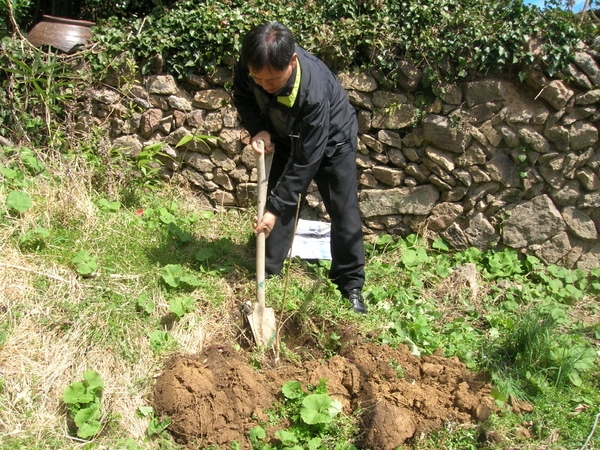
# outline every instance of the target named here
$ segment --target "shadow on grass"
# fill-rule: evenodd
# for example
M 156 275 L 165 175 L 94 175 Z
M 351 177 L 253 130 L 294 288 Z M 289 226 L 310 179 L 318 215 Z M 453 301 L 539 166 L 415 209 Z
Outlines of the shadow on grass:
M 215 271 L 225 275 L 235 271 L 254 273 L 255 269 L 255 241 L 253 236 L 248 236 L 246 244 L 239 244 L 226 237 L 222 237 L 215 239 L 209 239 L 203 236 L 199 237 L 189 234 L 182 234 L 179 229 L 174 231 L 169 229 L 161 233 L 157 238 L 157 245 L 147 251 L 146 255 L 153 265 L 161 267 L 169 265 L 180 265 L 194 271 Z

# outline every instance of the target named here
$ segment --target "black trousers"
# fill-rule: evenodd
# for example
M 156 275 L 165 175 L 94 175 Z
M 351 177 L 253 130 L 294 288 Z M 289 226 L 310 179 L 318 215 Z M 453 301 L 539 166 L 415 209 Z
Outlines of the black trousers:
M 358 207 L 357 189 L 356 150 L 352 142 L 339 146 L 333 156 L 324 158 L 314 178 L 331 221 L 331 248 L 332 260 L 329 277 L 337 286 L 343 296 L 347 297 L 350 290 L 356 288 L 362 289 L 364 282 L 364 268 L 365 260 L 362 224 Z M 280 275 L 285 260 L 290 248 L 293 236 L 295 214 L 279 217 L 266 242 L 266 275 Z M 268 190 L 269 194 L 286 168 L 287 158 L 275 150 L 269 178 Z M 307 192 L 302 192 L 303 199 Z

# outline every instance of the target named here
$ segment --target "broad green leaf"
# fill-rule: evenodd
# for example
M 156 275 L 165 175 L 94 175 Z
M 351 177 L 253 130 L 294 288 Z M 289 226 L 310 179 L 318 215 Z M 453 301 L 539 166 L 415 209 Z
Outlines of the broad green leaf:
M 331 398 L 325 394 L 310 394 L 303 399 L 302 406 L 300 413 L 302 419 L 305 423 L 310 424 L 329 423 L 333 420 L 328 410 L 331 406 Z
M 258 426 L 253 428 L 249 431 L 249 436 L 251 440 L 261 440 L 265 438 L 266 437 L 266 433 L 264 429 L 262 427 Z
M 214 212 L 210 211 L 202 211 L 200 214 L 200 218 L 205 219 L 210 219 L 214 218 L 215 215 Z
M 578 360 L 574 364 L 573 368 L 580 370 L 589 370 L 594 368 L 597 357 L 596 352 L 593 347 L 588 347 L 583 350 L 581 346 L 574 348 L 572 352 L 581 352 Z
M 87 386 L 89 391 L 96 392 L 103 389 L 103 381 L 99 373 L 95 371 L 86 371 L 83 375 L 84 380 L 87 382 Z
M 72 260 L 76 267 L 77 272 L 82 275 L 87 275 L 93 273 L 97 268 L 97 257 L 92 257 L 84 250 L 80 250 L 75 256 Z
M 573 385 L 578 387 L 582 385 L 582 380 L 578 373 L 577 372 L 573 370 L 568 373 L 568 377 L 571 382 Z
M 8 180 L 16 179 L 17 177 L 22 176 L 22 172 L 18 172 L 13 169 L 4 167 L 0 167 L 0 176 Z
M 99 408 L 97 404 L 93 404 L 92 406 L 80 409 L 77 413 L 74 418 L 75 423 L 79 429 L 84 424 L 99 418 L 100 414 Z
M 154 412 L 154 408 L 151 406 L 139 406 L 137 410 L 140 415 L 144 417 L 148 417 L 152 415 Z
M 162 223 L 167 224 L 174 223 L 176 219 L 174 215 L 169 212 L 166 208 L 160 208 L 159 213 L 160 211 L 160 216 L 159 218 Z
M 43 245 L 44 239 L 50 236 L 50 232 L 44 228 L 37 228 L 29 230 L 24 234 L 20 237 L 19 242 L 26 245 L 29 244 L 36 244 L 38 247 Z
M 298 439 L 294 433 L 286 430 L 280 430 L 275 433 L 276 437 L 281 441 L 283 445 L 288 446 L 298 443 Z
M 435 269 L 437 275 L 442 278 L 445 278 L 450 275 L 451 271 L 449 267 L 438 265 Z
M 98 434 L 101 428 L 99 420 L 92 420 L 82 424 L 80 428 L 79 426 L 77 432 L 78 437 L 84 439 L 88 439 Z
M 100 432 L 100 423 L 96 420 L 91 420 L 88 422 L 84 423 L 81 427 L 77 429 L 77 435 L 82 439 L 88 439 L 96 435 Z
M 215 257 L 216 253 L 213 249 L 209 248 L 203 248 L 197 252 L 195 257 L 197 261 L 205 261 Z
M 435 249 L 437 249 L 443 251 L 450 251 L 450 247 L 448 245 L 442 238 L 438 238 L 432 243 L 432 247 Z
M 161 275 L 164 281 L 169 285 L 173 287 L 178 287 L 181 281 L 181 277 L 183 274 L 183 270 L 181 265 L 170 264 L 162 268 Z
M 166 417 L 159 419 L 155 417 L 150 420 L 147 430 L 148 436 L 159 435 L 170 426 L 171 422 L 170 418 Z
M 190 286 L 200 286 L 202 285 L 202 281 L 196 276 L 194 275 L 188 274 L 181 277 L 180 281 L 189 285 Z
M 194 310 L 194 304 L 195 300 L 190 297 L 177 297 L 179 298 L 172 299 L 169 303 L 169 310 L 173 313 L 179 318 L 183 317 L 185 314 Z
M 569 295 L 575 300 L 579 300 L 583 298 L 583 293 L 582 291 L 571 284 L 566 284 L 565 288 Z
M 491 396 L 496 400 L 498 400 L 502 402 L 507 402 L 508 400 L 508 396 L 503 393 L 496 388 L 493 388 L 490 393 Z
M 420 247 L 415 249 L 409 249 L 403 254 L 401 259 L 403 264 L 408 268 L 418 266 L 427 262 L 429 258 L 424 247 Z
M 137 300 L 137 306 L 139 310 L 146 313 L 146 314 L 150 314 L 154 311 L 155 307 L 155 302 L 151 300 L 147 294 L 142 294 Z
M 102 198 L 97 202 L 97 203 L 100 209 L 104 211 L 112 212 L 116 212 L 120 209 L 121 205 L 122 204 L 118 201 L 110 201 L 106 199 Z
M 301 383 L 297 381 L 289 381 L 284 384 L 282 388 L 282 392 L 286 398 L 291 399 L 301 398 L 304 394 Z
M 86 404 L 92 402 L 94 398 L 92 394 L 87 392 L 86 388 L 82 382 L 75 382 L 68 386 L 63 393 L 63 402 L 70 405 L 81 404 Z
M 378 247 L 383 247 L 390 244 L 393 244 L 393 238 L 391 235 L 385 234 L 380 236 L 379 236 L 374 244 Z
M 342 403 L 338 400 L 331 400 L 331 405 L 328 409 L 328 411 L 331 417 L 334 417 L 342 411 L 343 407 Z
M 28 210 L 32 206 L 32 201 L 30 197 L 27 193 L 19 191 L 11 191 L 8 195 L 5 202 L 8 209 L 12 209 L 22 213 Z
M 168 226 L 169 233 L 178 239 L 180 242 L 185 243 L 191 241 L 192 237 L 191 233 L 188 232 L 183 230 L 177 225 L 171 222 Z
M 174 339 L 168 332 L 161 330 L 154 330 L 150 335 L 150 344 L 151 348 L 155 351 L 160 351 L 170 346 Z
M 321 448 L 322 440 L 321 438 L 315 437 L 308 441 L 307 446 L 308 450 L 318 450 Z

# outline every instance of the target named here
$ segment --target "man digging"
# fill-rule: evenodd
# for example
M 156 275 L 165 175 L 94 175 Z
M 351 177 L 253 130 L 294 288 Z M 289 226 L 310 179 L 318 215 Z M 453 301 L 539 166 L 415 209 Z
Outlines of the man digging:
M 281 23 L 271 22 L 253 28 L 244 38 L 240 60 L 236 66 L 234 80 L 234 103 L 241 117 L 243 126 L 251 135 L 252 147 L 258 152 L 255 142 L 261 140 L 267 153 L 274 153 L 268 184 L 268 197 L 266 211 L 260 223 L 254 223 L 254 233 L 266 232 L 266 275 L 280 275 L 293 238 L 295 212 L 299 193 L 304 198 L 310 183 L 314 178 L 331 221 L 331 248 L 332 262 L 329 276 L 356 312 L 367 313 L 361 292 L 364 284 L 364 267 L 365 259 L 361 220 L 358 207 L 356 175 L 357 123 L 356 114 L 337 78 L 324 63 L 295 44 L 291 31 Z

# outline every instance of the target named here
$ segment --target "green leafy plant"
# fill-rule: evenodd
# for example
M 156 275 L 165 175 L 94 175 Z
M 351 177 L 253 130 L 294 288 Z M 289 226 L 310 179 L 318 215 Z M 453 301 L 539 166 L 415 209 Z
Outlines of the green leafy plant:
M 342 409 L 340 401 L 333 400 L 326 393 L 326 380 L 321 380 L 317 386 L 313 387 L 313 392 L 305 392 L 298 381 L 290 381 L 285 383 L 281 390 L 285 399 L 280 411 L 274 414 L 283 416 L 291 421 L 292 425 L 285 429 L 281 429 L 275 432 L 275 437 L 279 440 L 279 445 L 272 446 L 264 442 L 267 437 L 266 430 L 260 426 L 253 428 L 248 434 L 254 450 L 285 449 L 302 450 L 300 449 L 323 450 L 328 448 L 328 442 L 336 442 L 336 449 L 345 450 L 356 449 L 353 445 L 345 441 L 349 438 L 345 434 L 348 423 L 338 419 Z
M 62 148 L 65 143 L 64 137 L 65 133 L 64 119 L 68 114 L 68 103 L 73 97 L 73 93 L 77 86 L 82 86 L 84 82 L 82 74 L 76 75 L 73 71 L 72 65 L 52 52 L 45 52 L 32 46 L 23 46 L 16 40 L 4 39 L 0 43 L 3 50 L 0 54 L 0 66 L 7 75 L 0 83 L 7 90 L 6 103 L 0 108 L 0 115 L 6 119 L 0 122 L 0 134 L 7 134 L 5 127 L 9 127 L 12 132 L 30 142 L 39 146 L 47 145 L 53 148 Z M 1 112 L 4 108 L 8 108 L 10 113 Z
M 155 308 L 155 304 L 150 297 L 146 294 L 141 294 L 136 301 L 136 306 L 139 311 L 143 312 L 148 315 L 152 313 L 153 312 Z
M 209 145 L 205 143 L 209 140 L 219 140 L 221 138 L 208 135 L 199 134 L 195 133 L 187 134 L 180 139 L 176 145 L 176 148 L 184 147 L 188 144 L 193 141 L 202 143 L 206 145 Z
M 93 257 L 85 250 L 81 250 L 72 258 L 72 262 L 75 266 L 76 271 L 81 275 L 85 276 L 90 275 L 97 270 L 97 257 Z
M 5 202 L 7 209 L 11 211 L 19 213 L 23 213 L 27 211 L 31 207 L 32 203 L 32 199 L 26 192 L 18 191 L 11 191 L 8 195 Z
M 91 438 L 100 432 L 101 428 L 100 420 L 101 416 L 100 408 L 102 392 L 104 385 L 102 378 L 96 371 L 86 371 L 83 375 L 83 381 L 78 381 L 71 384 L 64 390 L 62 399 L 67 407 L 70 417 L 73 421 L 76 428 L 76 432 L 78 437 L 85 439 Z
M 548 310 L 541 308 L 532 308 L 520 317 L 503 336 L 485 343 L 482 352 L 486 367 L 492 370 L 501 386 L 507 388 L 511 386 L 502 380 L 510 372 L 510 377 L 516 380 L 520 378 L 523 386 L 521 390 L 526 391 L 528 385 L 536 389 L 544 388 L 549 381 L 558 387 L 568 381 L 577 386 L 581 385 L 581 373 L 593 368 L 597 357 L 596 353 L 592 347 L 577 335 L 557 332 L 559 325 L 567 325 L 564 313 L 559 307 Z
M 168 432 L 168 428 L 172 422 L 168 416 L 156 417 L 153 406 L 140 406 L 137 410 L 137 415 L 148 419 L 149 421 L 146 433 L 150 438 L 159 442 L 159 448 L 167 450 L 174 450 L 178 448 L 173 442 Z
M 161 330 L 156 330 L 151 332 L 149 337 L 150 339 L 150 345 L 153 351 L 157 353 L 161 353 L 173 349 L 177 346 L 177 342 L 168 332 Z
M 178 206 L 175 203 L 170 205 L 162 206 L 158 208 L 149 208 L 143 211 L 143 216 L 149 226 L 153 227 L 166 229 L 167 233 L 179 243 L 184 244 L 192 240 L 192 235 L 187 229 L 199 220 L 199 216 L 195 214 L 182 217 L 177 213 Z
M 186 272 L 180 264 L 169 264 L 161 269 L 161 276 L 164 282 L 168 285 L 175 288 L 182 287 L 191 287 L 198 286 L 202 284 L 201 280 L 193 274 Z
M 121 205 L 122 204 L 118 201 L 110 201 L 104 198 L 100 198 L 97 202 L 97 204 L 101 211 L 112 213 L 116 212 L 120 209 Z
M 162 150 L 166 144 L 162 142 L 151 144 L 146 146 L 140 151 L 135 160 L 135 166 L 141 175 L 140 178 L 142 184 L 146 187 L 153 188 L 158 178 L 162 166 L 157 158 L 160 156 L 166 157 Z
M 386 82 L 394 86 L 401 78 L 397 60 L 404 58 L 414 62 L 423 72 L 423 87 L 428 88 L 437 81 L 463 79 L 470 73 L 512 69 L 523 77 L 520 69 L 532 63 L 536 57 L 521 44 L 539 36 L 549 43 L 541 49 L 540 57 L 549 75 L 555 73 L 568 62 L 569 54 L 579 40 L 589 42 L 593 39 L 596 27 L 589 16 L 578 17 L 553 6 L 540 10 L 516 0 L 501 3 L 484 0 L 437 0 L 425 4 L 416 0 L 352 5 L 342 0 L 329 0 L 325 2 L 298 1 L 292 7 L 285 1 L 278 1 L 256 7 L 253 3 L 206 1 L 200 9 L 190 0 L 178 2 L 166 11 L 148 17 L 145 21 L 135 20 L 120 24 L 113 23 L 110 30 L 98 29 L 97 36 L 110 52 L 118 55 L 126 49 L 144 59 L 143 69 L 149 71 L 156 56 L 169 63 L 168 71 L 182 77 L 198 68 L 204 73 L 210 73 L 215 65 L 230 64 L 237 57 L 241 45 L 240 38 L 252 26 L 267 20 L 277 20 L 290 25 L 299 43 L 320 57 L 335 70 L 356 67 L 372 68 L 384 75 Z M 112 31 L 128 25 L 136 32 L 129 35 Z M 305 12 L 304 21 L 295 20 L 298 8 Z M 174 38 L 167 42 L 158 38 L 162 31 Z M 186 33 L 181 33 L 181 23 L 186 23 Z
M 178 318 L 176 319 L 181 319 L 185 314 L 191 312 L 195 310 L 195 305 L 194 307 L 195 300 L 194 298 L 187 296 L 173 298 L 169 302 L 169 310 Z
M 19 239 L 19 244 L 22 249 L 28 249 L 39 250 L 45 247 L 47 238 L 50 236 L 50 231 L 45 228 L 38 227 L 26 231 Z
M 171 423 L 171 420 L 167 417 L 159 418 L 155 416 L 154 412 L 154 408 L 151 406 L 139 406 L 137 412 L 139 416 L 145 417 L 150 419 L 148 425 L 147 432 L 148 436 L 164 436 L 166 431 L 168 427 Z

